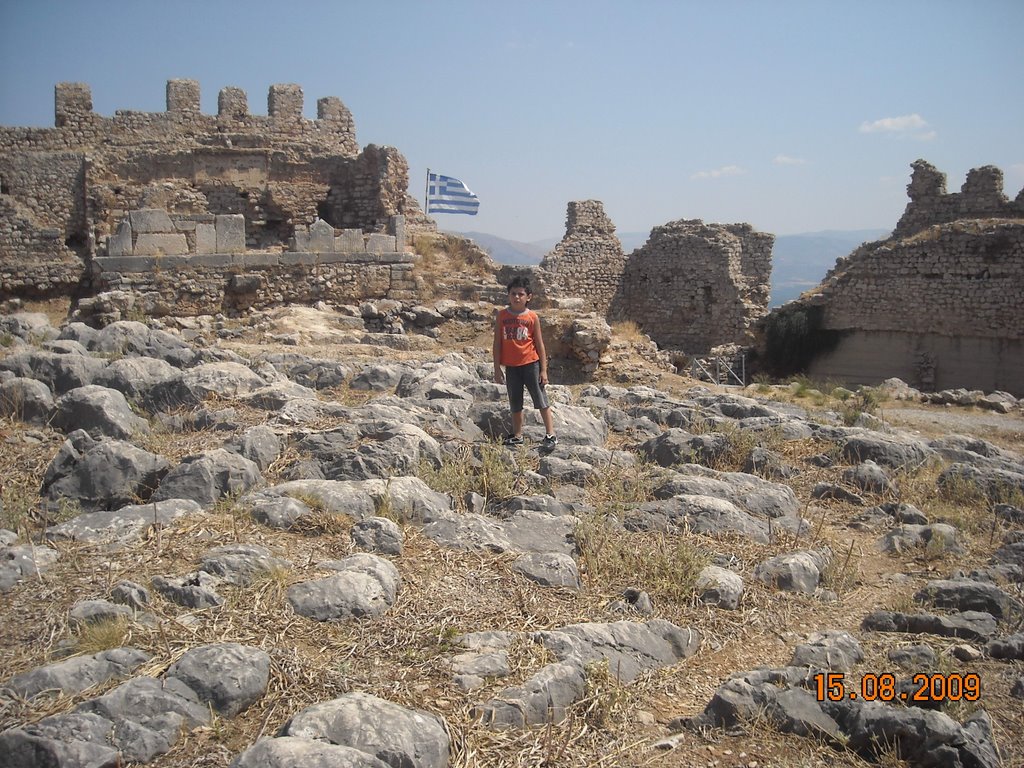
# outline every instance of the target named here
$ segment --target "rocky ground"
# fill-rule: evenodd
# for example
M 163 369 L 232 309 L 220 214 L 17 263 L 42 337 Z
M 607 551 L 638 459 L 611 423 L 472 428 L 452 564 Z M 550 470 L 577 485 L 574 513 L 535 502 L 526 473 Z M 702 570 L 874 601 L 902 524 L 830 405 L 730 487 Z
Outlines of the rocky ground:
M 0 545 L 0 750 L 12 765 L 317 766 L 979 766 L 1024 764 L 1024 594 L 1024 414 L 1012 397 L 996 409 L 923 403 L 899 387 L 851 393 L 806 383 L 723 388 L 676 376 L 643 338 L 615 336 L 591 382 L 567 373 L 551 386 L 560 446 L 547 456 L 536 451 L 541 425 L 529 414 L 526 447 L 509 450 L 494 440 L 508 428 L 503 389 L 489 382 L 490 307 L 449 301 L 434 307 L 292 308 L 236 321 L 205 318 L 89 325 L 65 322 L 61 308 L 0 318 L 2 541 Z

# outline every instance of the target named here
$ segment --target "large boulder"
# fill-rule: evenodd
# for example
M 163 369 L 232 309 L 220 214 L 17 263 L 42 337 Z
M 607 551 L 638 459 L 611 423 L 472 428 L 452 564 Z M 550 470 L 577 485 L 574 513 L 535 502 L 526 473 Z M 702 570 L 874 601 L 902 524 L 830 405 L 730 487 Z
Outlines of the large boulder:
M 447 768 L 450 751 L 450 739 L 443 719 L 424 711 L 407 708 L 365 693 L 353 692 L 332 700 L 308 707 L 292 717 L 282 730 L 282 735 L 351 747 L 373 756 L 391 766 L 406 768 Z
M 97 385 L 88 385 L 69 391 L 57 400 L 51 422 L 53 426 L 66 432 L 82 429 L 95 438 L 106 436 L 118 439 L 127 440 L 138 434 L 147 434 L 150 430 L 148 421 L 134 414 L 124 395 L 117 390 Z
M 262 481 L 262 475 L 254 461 L 222 448 L 187 457 L 164 477 L 153 497 L 156 501 L 174 498 L 191 499 L 205 507 L 211 506 L 226 495 L 240 495 Z
M 95 440 L 82 430 L 75 430 L 69 436 L 45 471 L 40 494 L 56 503 L 63 499 L 75 500 L 84 510 L 116 509 L 140 500 L 148 500 L 170 467 L 166 459 L 119 440 Z

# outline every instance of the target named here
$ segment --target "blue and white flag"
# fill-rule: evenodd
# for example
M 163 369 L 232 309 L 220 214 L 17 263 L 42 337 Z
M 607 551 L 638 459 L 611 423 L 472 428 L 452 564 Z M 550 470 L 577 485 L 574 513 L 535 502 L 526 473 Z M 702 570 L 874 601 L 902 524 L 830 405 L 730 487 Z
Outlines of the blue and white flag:
M 427 197 L 427 213 L 443 213 L 476 215 L 479 207 L 479 201 L 476 195 L 471 191 L 458 178 L 428 172 Z

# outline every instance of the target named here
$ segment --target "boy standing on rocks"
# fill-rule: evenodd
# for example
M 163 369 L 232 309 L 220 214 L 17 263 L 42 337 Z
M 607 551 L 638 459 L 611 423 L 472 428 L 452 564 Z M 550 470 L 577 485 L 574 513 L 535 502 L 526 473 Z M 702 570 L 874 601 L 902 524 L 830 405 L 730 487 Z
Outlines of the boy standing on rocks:
M 551 411 L 544 389 L 548 383 L 546 354 L 539 315 L 526 306 L 532 297 L 528 279 L 517 276 L 508 284 L 508 306 L 497 313 L 495 322 L 493 348 L 494 379 L 497 384 L 507 383 L 513 430 L 504 440 L 505 446 L 523 445 L 522 431 L 523 427 L 524 387 L 529 391 L 535 408 L 539 409 L 546 431 L 540 449 L 547 451 L 554 450 L 557 441 L 554 431 Z

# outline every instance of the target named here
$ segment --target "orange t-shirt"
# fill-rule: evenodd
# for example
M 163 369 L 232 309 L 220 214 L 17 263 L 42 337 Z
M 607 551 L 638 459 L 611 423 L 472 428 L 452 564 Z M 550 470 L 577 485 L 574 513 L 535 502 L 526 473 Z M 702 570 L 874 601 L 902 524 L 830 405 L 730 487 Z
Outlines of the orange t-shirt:
M 502 365 L 511 366 L 522 366 L 539 360 L 539 355 L 535 347 L 534 342 L 538 318 L 537 314 L 533 311 L 528 309 L 519 314 L 512 313 L 507 308 L 500 310 L 497 321 L 501 330 L 501 346 L 500 361 Z

